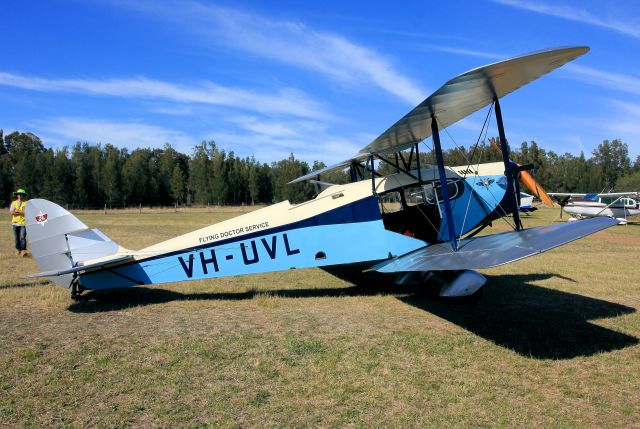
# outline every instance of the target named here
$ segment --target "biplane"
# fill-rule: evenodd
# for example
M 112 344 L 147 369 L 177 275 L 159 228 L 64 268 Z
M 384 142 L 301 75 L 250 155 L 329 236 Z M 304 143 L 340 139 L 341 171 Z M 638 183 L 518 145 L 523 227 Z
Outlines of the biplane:
M 344 184 L 326 184 L 312 200 L 295 205 L 285 201 L 137 250 L 124 249 L 98 229 L 89 227 L 57 204 L 41 199 L 31 199 L 26 206 L 27 231 L 33 256 L 41 271 L 32 277 L 45 277 L 70 290 L 74 299 L 84 290 L 96 290 L 314 267 L 358 266 L 384 273 L 396 273 L 398 283 L 429 278 L 430 273 L 448 273 L 448 280 L 439 292 L 441 296 L 456 297 L 477 295 L 487 280 L 475 270 L 493 267 L 535 255 L 614 225 L 616 221 L 606 217 L 525 229 L 519 217 L 519 194 L 518 175 L 528 167 L 510 162 L 499 98 L 588 52 L 588 47 L 567 47 L 536 52 L 471 70 L 451 79 L 350 159 L 300 177 L 292 181 L 319 180 L 323 174 L 333 170 L 349 171 L 351 182 Z M 503 161 L 448 167 L 444 163 L 439 131 L 485 106 L 495 115 Z M 488 235 L 476 235 L 498 218 L 505 218 L 514 230 Z M 420 144 L 430 137 L 435 161 L 428 165 L 420 155 Z M 393 173 L 384 175 L 376 171 L 376 165 L 389 165 Z
M 576 193 L 549 193 L 548 195 L 556 198 L 561 207 L 561 215 L 563 210 L 570 215 L 569 221 L 597 217 L 606 217 L 615 218 L 619 224 L 627 224 L 629 217 L 640 216 L 640 192 L 617 192 L 615 193 L 594 193 L 590 194 Z

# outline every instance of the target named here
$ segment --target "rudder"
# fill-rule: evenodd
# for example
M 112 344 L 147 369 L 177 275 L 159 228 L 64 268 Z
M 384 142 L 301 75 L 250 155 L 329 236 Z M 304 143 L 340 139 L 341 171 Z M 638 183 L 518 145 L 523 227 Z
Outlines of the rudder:
M 120 246 L 96 228 L 91 229 L 72 214 L 57 204 L 43 199 L 33 199 L 28 201 L 25 210 L 27 237 L 34 260 L 42 272 L 68 269 L 72 268 L 85 261 L 115 254 L 120 250 Z M 73 273 L 49 277 L 50 280 L 59 285 L 68 288 L 73 280 Z

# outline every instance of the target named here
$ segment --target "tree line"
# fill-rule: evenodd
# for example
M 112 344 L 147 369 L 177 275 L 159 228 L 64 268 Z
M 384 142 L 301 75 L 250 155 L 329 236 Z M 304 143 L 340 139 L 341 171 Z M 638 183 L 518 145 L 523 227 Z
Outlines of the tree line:
M 0 203 L 8 206 L 13 191 L 19 187 L 27 188 L 30 197 L 45 198 L 72 208 L 101 208 L 105 205 L 114 208 L 137 206 L 206 205 L 237 205 L 266 204 L 286 200 L 300 202 L 311 198 L 317 190 L 312 183 L 305 182 L 288 185 L 288 181 L 325 166 L 319 161 L 310 165 L 291 154 L 288 158 L 270 164 L 258 162 L 254 157 L 242 158 L 217 146 L 214 141 L 204 141 L 194 147 L 192 154 L 183 154 L 167 144 L 162 148 L 138 148 L 131 151 L 108 144 L 91 145 L 79 142 L 72 146 L 53 149 L 45 147 L 40 138 L 32 133 L 14 132 L 5 136 L 0 129 Z M 619 140 L 604 140 L 587 159 L 583 153 L 577 156 L 568 153 L 561 155 L 542 149 L 534 142 L 524 142 L 512 152 L 512 160 L 522 163 L 533 163 L 537 180 L 549 191 L 564 192 L 596 192 L 613 189 L 629 191 L 640 190 L 640 156 L 631 164 L 627 145 Z M 502 156 L 485 142 L 474 148 L 453 148 L 446 151 L 445 159 L 448 165 L 465 165 L 470 163 L 500 161 Z M 333 183 L 348 182 L 348 174 L 341 172 L 332 172 L 321 179 Z M 425 151 L 421 157 L 422 164 L 434 163 L 431 153 Z M 393 169 L 381 163 L 378 171 L 383 174 Z

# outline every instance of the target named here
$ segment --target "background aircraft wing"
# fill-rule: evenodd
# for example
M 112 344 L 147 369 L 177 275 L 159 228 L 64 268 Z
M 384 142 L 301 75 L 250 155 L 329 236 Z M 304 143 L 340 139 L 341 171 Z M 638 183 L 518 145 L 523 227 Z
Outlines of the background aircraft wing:
M 588 194 L 582 193 L 559 193 L 550 192 L 546 193 L 550 196 L 555 197 L 583 197 L 587 195 Z
M 638 197 L 640 194 L 639 192 L 616 192 L 612 193 L 601 193 L 597 194 L 598 196 L 611 197 L 623 197 L 625 196 Z
M 461 240 L 458 247 L 458 251 L 453 251 L 448 243 L 441 243 L 425 247 L 400 257 L 386 261 L 374 266 L 375 271 L 388 273 L 395 272 L 420 271 L 439 271 L 489 268 L 526 258 L 546 251 L 604 229 L 619 224 L 616 219 L 605 217 L 600 217 L 572 222 L 531 228 L 520 231 L 513 231 Z

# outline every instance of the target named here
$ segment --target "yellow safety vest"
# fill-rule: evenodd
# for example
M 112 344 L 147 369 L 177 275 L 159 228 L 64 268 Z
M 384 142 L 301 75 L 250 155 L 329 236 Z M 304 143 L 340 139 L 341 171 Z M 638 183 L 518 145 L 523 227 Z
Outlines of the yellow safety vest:
M 25 218 L 23 214 L 21 215 L 13 215 L 12 218 L 12 224 L 17 225 L 25 226 Z M 15 210 L 23 211 L 24 213 L 24 209 L 26 205 L 26 201 L 20 201 L 16 200 L 11 203 L 11 207 Z

